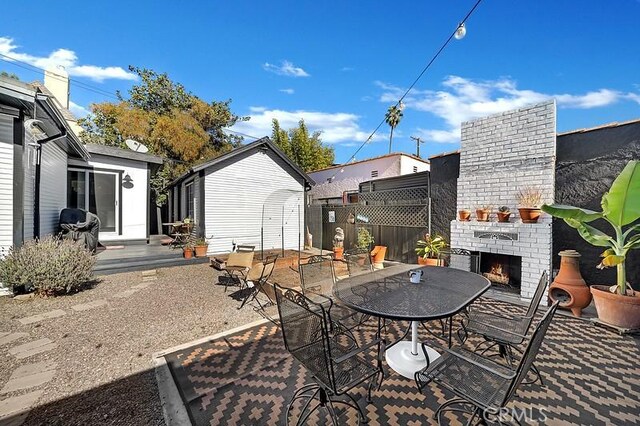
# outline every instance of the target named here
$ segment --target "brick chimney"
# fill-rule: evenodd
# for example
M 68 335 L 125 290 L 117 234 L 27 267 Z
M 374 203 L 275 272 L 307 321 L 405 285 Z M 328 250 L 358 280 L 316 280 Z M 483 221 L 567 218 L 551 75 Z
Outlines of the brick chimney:
M 63 108 L 68 109 L 69 107 L 69 78 L 67 73 L 63 66 L 57 65 L 59 66 L 51 66 L 46 69 L 44 75 L 44 86 L 52 93 Z

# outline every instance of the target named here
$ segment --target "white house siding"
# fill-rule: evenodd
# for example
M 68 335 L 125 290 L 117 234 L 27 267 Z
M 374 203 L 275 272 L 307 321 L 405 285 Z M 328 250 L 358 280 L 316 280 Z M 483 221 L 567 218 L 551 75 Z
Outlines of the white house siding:
M 13 118 L 9 116 L 0 114 L 0 257 L 10 247 L 13 245 L 13 150 Z
M 147 238 L 147 220 L 148 216 L 147 207 L 149 195 L 147 193 L 148 180 L 147 171 L 147 163 L 128 159 L 106 156 L 93 153 L 89 162 L 81 162 L 75 159 L 69 162 L 69 168 L 80 165 L 92 167 L 98 171 L 121 172 L 121 178 L 128 174 L 132 178 L 133 188 L 122 188 L 120 203 L 122 208 L 122 215 L 120 219 L 122 227 L 122 234 L 100 232 L 100 241 L 129 240 L 142 240 Z M 121 179 L 116 184 L 121 185 Z M 118 206 L 115 213 L 118 214 Z
M 264 152 L 258 152 L 217 170 L 207 170 L 205 177 L 205 234 L 209 239 L 209 254 L 231 251 L 233 243 L 255 245 L 258 251 L 261 247 L 261 228 L 264 229 L 263 242 L 265 250 L 282 247 L 282 229 L 284 220 L 285 249 L 298 249 L 300 243 L 299 238 L 302 234 L 303 220 L 298 218 L 298 206 L 302 217 L 303 213 L 304 189 L 302 184 L 284 170 Z
M 67 153 L 52 141 L 43 145 L 41 149 L 40 194 L 40 236 L 55 234 L 58 230 L 59 217 L 61 210 L 66 207 L 67 197 Z
M 403 175 L 419 172 L 430 171 L 430 164 L 412 157 L 402 156 L 400 164 L 400 174 Z

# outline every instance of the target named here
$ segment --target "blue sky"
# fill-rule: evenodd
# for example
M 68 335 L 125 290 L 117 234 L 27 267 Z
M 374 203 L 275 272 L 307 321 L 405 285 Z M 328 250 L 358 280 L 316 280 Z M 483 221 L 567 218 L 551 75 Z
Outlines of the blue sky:
M 13 4 L 14 12 L 0 15 L 0 52 L 41 67 L 54 63 L 64 63 L 71 78 L 109 92 L 125 91 L 135 82 L 125 69 L 130 64 L 166 73 L 205 100 L 233 99 L 232 108 L 238 114 L 252 116 L 250 121 L 236 126 L 234 130 L 258 137 L 270 134 L 271 117 L 279 118 L 283 127 L 292 127 L 303 117 L 312 129 L 323 130 L 323 140 L 336 148 L 336 162 L 346 162 L 382 119 L 388 106 L 393 105 L 472 6 L 476 0 L 382 1 L 202 1 L 106 2 L 66 1 L 64 9 L 50 1 L 32 1 Z M 421 136 L 426 142 L 421 148 L 422 157 L 459 148 L 459 122 L 555 97 L 558 102 L 558 132 L 640 117 L 640 0 L 535 0 L 484 0 L 467 23 L 467 37 L 453 41 L 405 99 L 404 117 L 394 134 L 393 151 L 416 152 L 411 136 Z M 71 97 L 77 115 L 92 103 L 112 99 L 72 84 Z M 386 124 L 357 156 L 358 160 L 388 152 L 388 128 Z M 18 74 L 24 80 L 42 79 L 41 75 L 0 60 L 0 69 Z

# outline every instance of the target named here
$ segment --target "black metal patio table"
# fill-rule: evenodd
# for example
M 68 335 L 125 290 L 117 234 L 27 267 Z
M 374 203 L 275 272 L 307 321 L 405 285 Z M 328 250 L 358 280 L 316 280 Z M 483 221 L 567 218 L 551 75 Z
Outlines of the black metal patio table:
M 413 379 L 414 373 L 427 365 L 427 361 L 422 351 L 418 350 L 418 323 L 424 321 L 449 318 L 449 346 L 451 346 L 451 335 L 452 317 L 461 311 L 484 293 L 490 286 L 490 281 L 483 276 L 453 268 L 410 265 L 400 265 L 370 273 L 351 277 L 338 281 L 333 288 L 334 296 L 347 306 L 357 311 L 384 319 L 403 320 L 411 321 L 412 341 L 401 341 L 388 348 L 385 354 L 388 365 L 401 375 Z M 410 283 L 408 271 L 420 269 L 424 272 L 420 283 Z M 432 348 L 425 347 L 431 362 L 441 355 Z

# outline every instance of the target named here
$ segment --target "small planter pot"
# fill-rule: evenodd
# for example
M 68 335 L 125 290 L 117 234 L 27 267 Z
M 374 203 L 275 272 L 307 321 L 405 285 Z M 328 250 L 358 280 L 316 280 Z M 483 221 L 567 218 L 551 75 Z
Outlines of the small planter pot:
M 630 296 L 625 296 L 615 293 L 611 293 L 608 286 L 595 285 L 590 287 L 591 292 L 599 319 L 604 322 L 615 326 L 627 329 L 640 329 L 640 295 Z
M 418 258 L 418 263 L 419 265 L 430 266 L 443 266 L 443 262 L 441 259 L 433 258 L 424 258 L 420 256 Z
M 460 222 L 461 221 L 470 221 L 471 213 L 470 211 L 466 210 L 460 210 L 458 213 Z
M 499 222 L 504 223 L 509 222 L 510 216 L 511 216 L 511 212 L 497 212 L 498 223 Z
M 338 260 L 342 260 L 343 258 L 344 247 L 334 247 L 333 249 L 334 255 L 334 259 Z
M 521 219 L 523 223 L 537 223 L 542 213 L 541 209 L 537 208 L 518 208 Z
M 194 248 L 196 257 L 206 257 L 207 255 L 207 253 L 208 245 L 196 245 Z
M 485 210 L 479 209 L 477 210 L 476 211 L 476 215 L 477 221 L 482 222 L 487 222 L 489 221 L 489 217 L 491 212 L 489 210 Z
M 193 258 L 194 253 L 193 249 L 189 247 L 185 247 L 184 249 L 183 247 L 183 256 L 185 259 L 189 259 Z

